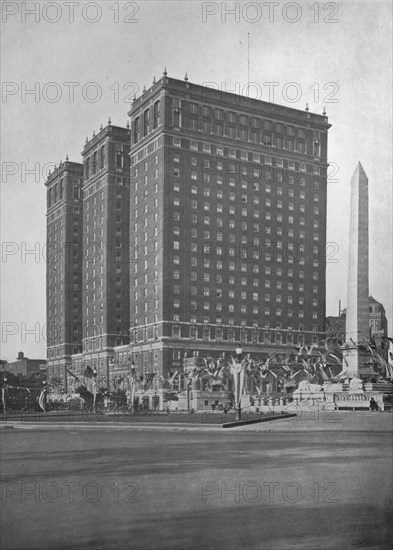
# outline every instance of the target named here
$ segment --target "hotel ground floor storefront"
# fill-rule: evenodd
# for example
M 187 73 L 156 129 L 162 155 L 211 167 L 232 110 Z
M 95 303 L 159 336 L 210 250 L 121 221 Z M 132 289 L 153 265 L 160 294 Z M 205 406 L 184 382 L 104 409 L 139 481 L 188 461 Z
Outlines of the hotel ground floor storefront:
M 128 404 L 151 410 L 208 408 L 217 403 L 223 404 L 230 402 L 233 396 L 232 380 L 230 376 L 214 380 L 206 374 L 195 378 L 195 373 L 206 367 L 205 358 L 214 364 L 224 366 L 236 355 L 236 348 L 241 347 L 243 357 L 248 355 L 256 362 L 265 361 L 269 355 L 287 354 L 296 352 L 295 346 L 311 344 L 326 335 L 322 333 L 254 327 L 224 327 L 219 334 L 222 338 L 212 338 L 212 330 L 206 325 L 195 326 L 194 338 L 182 337 L 185 333 L 182 327 L 169 322 L 167 326 L 151 330 L 138 328 L 131 331 L 131 343 L 114 347 L 101 348 L 102 339 L 97 339 L 98 345 L 94 345 L 94 339 L 84 343 L 84 350 L 80 353 L 51 359 L 48 363 L 48 379 L 56 378 L 62 381 L 64 393 L 72 394 L 84 379 L 84 374 L 89 366 L 97 380 L 97 387 L 113 392 L 122 391 L 126 393 Z M 285 384 L 272 376 L 258 380 L 253 376 L 245 377 L 244 394 L 256 395 L 256 387 L 265 396 L 289 393 L 293 384 L 290 380 Z M 168 390 L 176 393 L 177 399 L 168 401 Z

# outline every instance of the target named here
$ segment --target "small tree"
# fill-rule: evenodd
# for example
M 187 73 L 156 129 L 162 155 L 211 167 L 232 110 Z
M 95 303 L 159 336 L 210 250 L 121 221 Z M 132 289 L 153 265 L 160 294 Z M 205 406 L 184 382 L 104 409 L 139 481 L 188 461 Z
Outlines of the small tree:
M 110 393 L 110 398 L 114 400 L 116 403 L 118 407 L 123 407 L 127 405 L 127 399 L 126 392 L 123 390 L 118 389 L 117 391 L 114 391 Z
M 101 388 L 97 394 L 94 400 L 94 394 L 88 390 L 86 384 L 82 384 L 75 389 L 75 390 L 80 396 L 87 406 L 89 408 L 93 409 L 96 404 L 102 405 L 106 391 L 105 389 Z
M 179 400 L 178 393 L 178 392 L 172 390 L 168 390 L 163 393 L 163 398 L 164 402 L 177 401 Z

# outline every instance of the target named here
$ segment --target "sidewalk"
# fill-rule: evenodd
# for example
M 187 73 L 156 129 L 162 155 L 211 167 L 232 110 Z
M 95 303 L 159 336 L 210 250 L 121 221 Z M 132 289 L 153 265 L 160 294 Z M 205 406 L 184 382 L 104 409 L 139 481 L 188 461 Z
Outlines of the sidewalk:
M 137 423 L 101 422 L 58 422 L 54 423 L 13 421 L 0 422 L 0 429 L 56 429 L 60 428 L 77 429 L 92 429 L 143 430 L 202 431 L 219 431 L 227 433 L 240 432 L 341 432 L 393 432 L 393 413 L 343 412 L 334 411 L 314 413 L 304 412 L 298 416 L 287 419 L 278 419 L 273 422 L 267 422 L 223 429 L 222 425 L 190 424 Z
M 312 412 L 304 411 L 296 417 L 262 424 L 257 424 L 233 428 L 230 430 L 235 431 L 292 432 L 373 432 L 377 433 L 384 432 L 393 432 L 393 413 L 381 413 L 364 411 L 344 412 L 339 411 L 325 412 Z

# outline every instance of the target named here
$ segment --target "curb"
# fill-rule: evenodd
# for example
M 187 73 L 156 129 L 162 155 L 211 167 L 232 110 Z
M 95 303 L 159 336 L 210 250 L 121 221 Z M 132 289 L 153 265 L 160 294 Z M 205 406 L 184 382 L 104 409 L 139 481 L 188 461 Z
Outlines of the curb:
M 295 417 L 298 415 L 294 413 L 290 414 L 285 414 L 280 416 L 276 416 L 267 418 L 263 418 L 250 420 L 246 420 L 242 421 L 226 423 L 222 424 L 222 428 L 229 428 L 247 425 L 259 423 L 269 422 L 271 421 L 285 419 Z
M 213 430 L 222 430 L 221 424 L 171 424 L 136 423 L 121 423 L 99 422 L 78 422 L 62 423 L 58 422 L 54 423 L 15 421 L 11 423 L 0 422 L 0 430 L 16 428 L 27 429 L 39 429 L 37 428 L 50 429 L 64 428 L 71 429 L 85 428 L 100 429 L 104 428 L 117 429 L 138 429 L 142 430 L 146 429 L 171 429 L 179 431 L 180 430 L 198 430 L 202 431 Z

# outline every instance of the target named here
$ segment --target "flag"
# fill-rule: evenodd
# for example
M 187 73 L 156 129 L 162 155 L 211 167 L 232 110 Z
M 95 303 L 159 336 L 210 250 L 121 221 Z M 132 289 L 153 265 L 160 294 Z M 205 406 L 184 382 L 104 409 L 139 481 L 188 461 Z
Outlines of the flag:
M 6 408 L 6 389 L 4 385 L 2 388 L 2 404 L 5 411 Z
M 91 368 L 90 366 L 87 366 L 83 374 L 85 378 L 93 378 L 94 374 L 94 372 Z
M 387 339 L 389 343 L 388 352 L 388 362 L 387 360 L 388 368 L 388 375 L 393 382 L 393 339 L 388 337 Z
M 43 390 L 42 388 L 39 398 L 39 405 L 43 412 L 46 412 L 46 388 L 44 388 Z
M 389 365 L 393 367 L 393 338 L 389 338 L 388 336 L 387 340 L 389 341 L 388 354 L 388 361 Z

